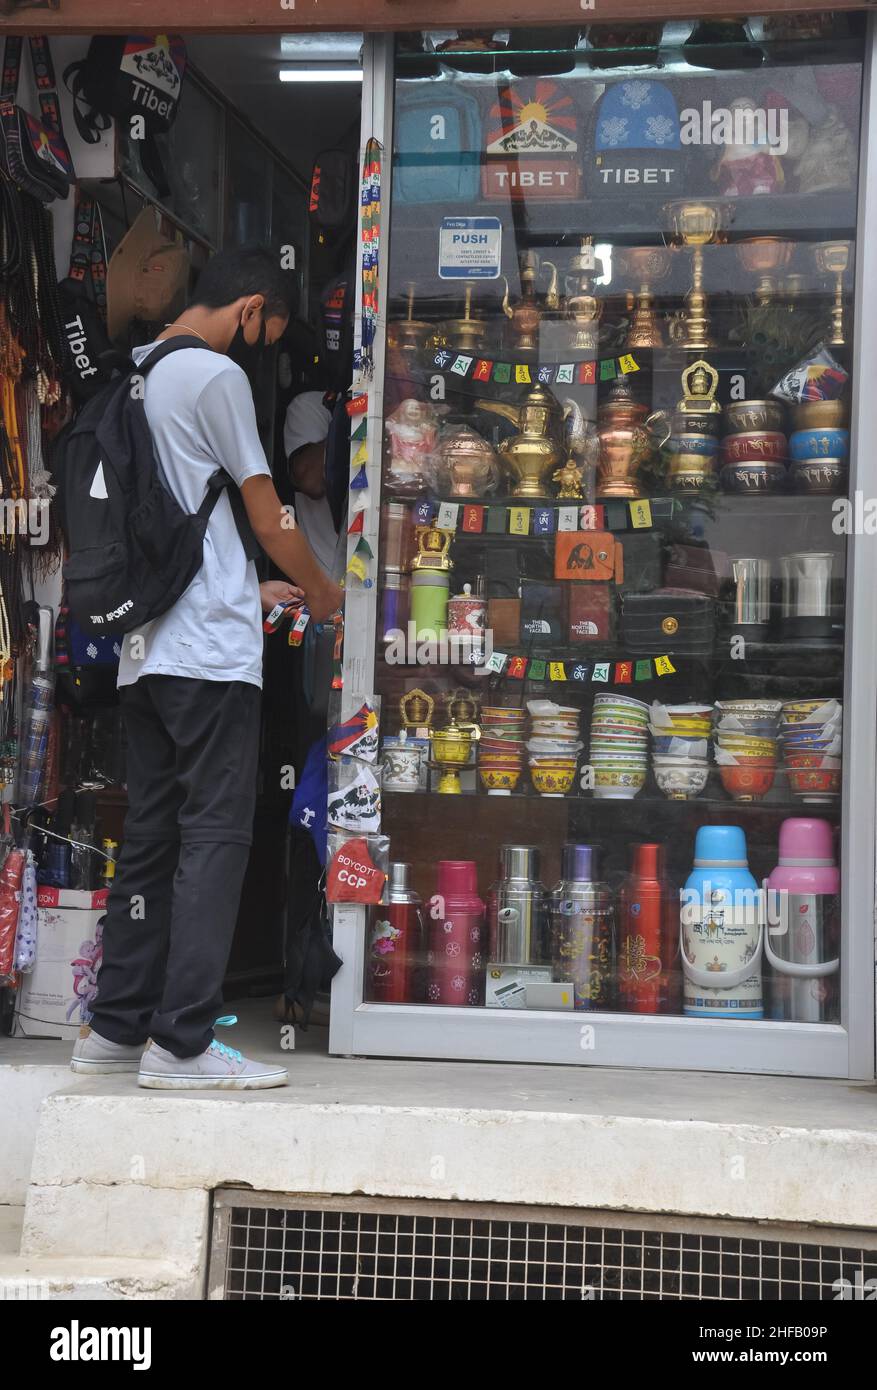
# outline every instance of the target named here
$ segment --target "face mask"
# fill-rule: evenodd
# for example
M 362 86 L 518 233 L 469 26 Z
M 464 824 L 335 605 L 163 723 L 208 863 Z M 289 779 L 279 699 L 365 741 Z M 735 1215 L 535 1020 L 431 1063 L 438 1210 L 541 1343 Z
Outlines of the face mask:
M 244 370 L 252 387 L 257 383 L 261 371 L 266 339 L 266 326 L 262 320 L 259 337 L 252 345 L 245 340 L 242 319 L 228 348 L 225 353 Z

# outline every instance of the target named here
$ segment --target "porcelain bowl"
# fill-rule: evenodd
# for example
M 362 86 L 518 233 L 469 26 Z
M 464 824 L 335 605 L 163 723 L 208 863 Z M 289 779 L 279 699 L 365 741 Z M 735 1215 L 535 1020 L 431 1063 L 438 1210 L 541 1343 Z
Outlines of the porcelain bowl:
M 753 762 L 742 765 L 719 767 L 720 778 L 725 789 L 736 801 L 749 802 L 762 799 L 773 786 L 776 773 L 776 764 L 764 762 Z
M 753 400 L 728 403 L 724 408 L 724 419 L 731 433 L 770 432 L 775 433 L 783 431 L 785 412 L 782 403 L 775 400 Z
M 631 799 L 636 796 L 645 784 L 646 778 L 646 769 L 630 769 L 614 767 L 597 767 L 595 771 L 595 783 L 593 791 L 595 799 Z
M 787 775 L 793 794 L 805 801 L 823 801 L 830 800 L 839 793 L 841 785 L 841 771 L 832 769 L 787 769 Z
M 479 776 L 484 787 L 487 791 L 502 790 L 513 791 L 520 780 L 521 769 L 484 768 L 479 765 Z
M 789 438 L 789 455 L 793 461 L 802 461 L 820 458 L 844 459 L 848 456 L 850 435 L 848 430 L 840 429 L 807 429 L 795 431 Z
M 530 767 L 530 775 L 532 783 L 536 791 L 544 795 L 565 795 L 570 791 L 573 785 L 575 776 L 575 761 L 569 767 L 557 767 L 535 764 L 531 760 Z
M 654 770 L 658 787 L 670 800 L 686 800 L 698 795 L 705 787 L 709 773 L 709 764 L 689 763 L 678 767 L 656 766 Z

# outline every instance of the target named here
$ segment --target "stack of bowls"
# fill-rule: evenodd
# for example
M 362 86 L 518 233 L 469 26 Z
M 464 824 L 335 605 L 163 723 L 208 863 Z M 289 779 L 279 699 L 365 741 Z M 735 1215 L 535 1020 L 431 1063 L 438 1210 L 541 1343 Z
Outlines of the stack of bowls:
M 535 700 L 527 703 L 530 716 L 530 736 L 527 745 L 531 781 L 535 790 L 542 796 L 557 797 L 566 795 L 573 787 L 578 757 L 583 745 L 579 735 L 580 712 L 578 708 L 560 706 L 549 700 Z
M 650 729 L 652 736 L 652 765 L 658 788 L 671 800 L 688 800 L 703 791 L 709 775 L 709 738 L 712 721 L 712 706 L 693 703 L 670 705 L 654 702 L 650 709 Z
M 722 442 L 721 455 L 722 468 L 720 478 L 724 490 L 736 493 L 773 493 L 785 487 L 787 477 L 786 464 L 788 445 L 784 432 L 784 406 L 777 400 L 754 400 L 729 403 L 724 409 L 725 422 L 729 431 Z
M 842 706 L 840 700 L 809 699 L 783 703 L 780 735 L 783 751 L 783 763 L 793 796 L 807 803 L 830 803 L 839 793 L 841 784 Z
M 839 400 L 801 402 L 792 409 L 794 430 L 789 439 L 791 463 L 791 479 L 796 491 L 812 494 L 837 494 L 846 491 L 850 431 L 845 427 L 847 423 L 847 402 Z
M 594 779 L 594 796 L 599 799 L 633 799 L 645 784 L 648 760 L 648 707 L 644 702 L 625 696 L 606 693 L 595 696 L 590 731 L 590 758 Z
M 477 762 L 480 781 L 489 795 L 509 795 L 518 784 L 523 766 L 526 713 L 521 707 L 483 706 L 481 718 L 482 735 L 478 745 Z
M 760 800 L 770 791 L 775 779 L 778 757 L 777 726 L 781 708 L 781 701 L 755 698 L 716 701 L 715 754 L 723 787 L 735 801 L 748 802 Z

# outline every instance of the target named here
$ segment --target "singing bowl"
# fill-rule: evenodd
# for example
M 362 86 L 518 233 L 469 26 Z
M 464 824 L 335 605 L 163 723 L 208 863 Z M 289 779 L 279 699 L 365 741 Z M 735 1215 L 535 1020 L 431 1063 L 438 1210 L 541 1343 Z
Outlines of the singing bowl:
M 814 495 L 839 494 L 845 492 L 848 468 L 847 460 L 839 458 L 814 458 L 792 463 L 789 476 L 796 492 Z
M 779 492 L 783 487 L 788 476 L 784 464 L 776 462 L 752 463 L 727 464 L 721 469 L 720 478 L 722 489 L 730 493 L 743 494 L 760 493 L 764 494 Z
M 849 451 L 849 431 L 842 429 L 821 429 L 813 428 L 795 431 L 789 438 L 788 442 L 790 457 L 795 461 L 804 461 L 821 458 L 844 459 Z
M 787 441 L 784 434 L 773 431 L 756 430 L 727 435 L 722 442 L 721 450 L 723 462 L 727 465 L 751 462 L 779 462 L 785 460 L 787 453 Z
M 719 441 L 716 435 L 692 433 L 671 436 L 666 447 L 668 452 L 672 455 L 697 455 L 714 456 L 719 450 Z
M 847 426 L 849 404 L 847 400 L 833 399 L 802 402 L 792 407 L 792 419 L 795 430 L 818 429 L 838 429 Z
M 783 405 L 779 401 L 763 400 L 732 402 L 724 407 L 724 416 L 730 433 L 767 432 L 782 432 L 785 414 Z

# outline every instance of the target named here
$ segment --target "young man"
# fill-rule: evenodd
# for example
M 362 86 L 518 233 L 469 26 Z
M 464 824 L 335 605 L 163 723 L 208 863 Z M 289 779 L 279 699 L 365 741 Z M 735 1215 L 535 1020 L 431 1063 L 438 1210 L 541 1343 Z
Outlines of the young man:
M 156 1088 L 252 1088 L 286 1084 L 286 1069 L 250 1061 L 214 1038 L 213 1028 L 223 1011 L 221 988 L 232 939 L 252 834 L 257 769 L 262 653 L 260 589 L 254 564 L 247 559 L 227 493 L 221 495 L 205 532 L 203 567 L 172 609 L 124 641 L 118 680 L 128 739 L 128 809 L 123 847 L 103 923 L 103 955 L 91 1028 L 76 1044 L 71 1067 L 82 1073 L 138 1071 L 140 1085 Z M 301 589 L 314 621 L 325 620 L 340 607 L 341 590 L 319 566 L 305 540 L 281 506 L 259 438 L 246 367 L 283 334 L 289 317 L 288 277 L 268 251 L 243 249 L 220 253 L 203 271 L 190 306 L 159 338 L 190 334 L 204 346 L 169 355 L 146 376 L 144 406 L 166 483 L 187 511 L 196 511 L 218 466 L 238 485 L 252 530 L 271 560 Z M 136 361 L 145 360 L 152 345 L 135 351 Z

